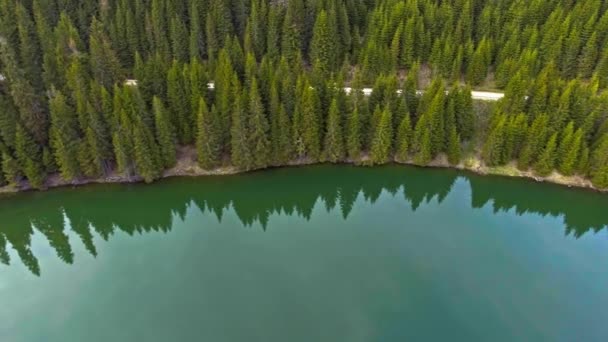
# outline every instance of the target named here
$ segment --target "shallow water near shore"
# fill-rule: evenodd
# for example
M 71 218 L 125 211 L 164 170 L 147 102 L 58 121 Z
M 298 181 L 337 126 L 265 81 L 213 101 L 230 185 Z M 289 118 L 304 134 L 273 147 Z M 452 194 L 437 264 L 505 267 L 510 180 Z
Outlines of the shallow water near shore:
M 105 184 L 12 195 L 0 200 L 0 341 L 157 341 L 180 340 L 225 341 L 397 341 L 407 340 L 574 341 L 604 341 L 608 336 L 605 319 L 608 315 L 608 195 L 518 179 L 474 175 L 453 170 L 425 169 L 396 165 L 374 168 L 328 165 L 269 170 L 240 175 L 166 179 L 154 184 Z

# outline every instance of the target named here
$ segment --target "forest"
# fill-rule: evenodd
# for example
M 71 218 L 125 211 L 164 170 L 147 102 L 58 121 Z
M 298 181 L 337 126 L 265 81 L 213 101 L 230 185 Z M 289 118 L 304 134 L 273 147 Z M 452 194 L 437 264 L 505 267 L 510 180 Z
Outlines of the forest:
M 425 166 L 441 156 L 455 166 L 471 155 L 489 166 L 513 165 L 543 177 L 555 172 L 565 176 L 577 175 L 591 180 L 596 188 L 608 188 L 608 48 L 608 1 L 598 0 L 189 0 L 0 0 L 0 185 L 45 187 L 47 177 L 57 174 L 67 181 L 121 174 L 152 182 L 183 158 L 192 158 L 184 150 L 196 151 L 193 162 L 206 171 L 228 166 L 244 171 L 301 162 L 352 162 L 374 165 L 398 161 Z M 506 95 L 487 112 L 477 112 L 470 90 L 500 90 Z M 363 87 L 374 88 L 370 96 L 363 95 Z

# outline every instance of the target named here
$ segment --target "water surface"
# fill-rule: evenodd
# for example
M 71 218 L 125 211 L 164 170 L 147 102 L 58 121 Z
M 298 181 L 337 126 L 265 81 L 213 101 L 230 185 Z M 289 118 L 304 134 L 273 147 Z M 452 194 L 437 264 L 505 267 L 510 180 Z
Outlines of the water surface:
M 244 175 L 168 180 L 151 185 L 102 185 L 20 194 L 0 199 L 0 341 L 449 341 L 608 341 L 608 195 L 513 179 L 475 176 L 454 171 L 392 166 L 376 168 L 321 166 L 293 169 L 280 169 Z

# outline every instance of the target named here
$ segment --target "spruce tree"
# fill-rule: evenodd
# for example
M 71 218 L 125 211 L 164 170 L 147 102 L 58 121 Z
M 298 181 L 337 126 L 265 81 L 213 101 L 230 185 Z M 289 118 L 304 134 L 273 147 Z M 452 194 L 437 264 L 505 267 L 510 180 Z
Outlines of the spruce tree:
M 220 124 L 217 115 L 217 111 L 214 106 L 210 112 L 205 101 L 202 97 L 199 100 L 199 108 L 197 118 L 197 133 L 196 144 L 197 148 L 198 162 L 201 168 L 209 170 L 219 166 L 221 162 L 221 135 L 219 131 Z
M 604 135 L 599 141 L 599 143 L 592 153 L 590 160 L 590 176 L 593 183 L 596 187 L 604 189 L 608 187 L 608 134 L 604 134 Z
M 550 138 L 547 144 L 542 153 L 541 153 L 537 162 L 534 166 L 534 169 L 537 174 L 541 176 L 547 176 L 552 172 L 555 165 L 556 158 L 557 140 L 557 133 L 554 133 Z
M 66 98 L 62 93 L 58 92 L 51 100 L 50 104 L 51 114 L 50 143 L 54 151 L 55 159 L 60 171 L 62 178 L 69 181 L 78 177 L 81 173 L 78 158 L 80 140 L 78 134 L 78 125 L 75 111 L 67 102 Z
M 175 125 L 177 133 L 177 137 L 181 144 L 188 144 L 193 141 L 194 133 L 193 129 L 194 125 L 193 115 L 190 103 L 187 99 L 189 98 L 182 65 L 178 62 L 174 61 L 171 68 L 168 73 L 167 77 L 167 88 L 168 108 L 173 118 L 173 124 Z
M 231 159 L 233 166 L 243 170 L 252 170 L 254 162 L 249 143 L 250 142 L 248 134 L 248 122 L 244 104 L 245 101 L 240 93 L 240 88 L 236 87 L 235 90 L 235 98 L 236 100 L 233 106 L 231 128 L 230 132 L 231 138 Z M 238 85 L 238 80 L 235 80 L 235 85 Z
M 332 37 L 330 25 L 326 11 L 322 10 L 317 16 L 314 27 L 312 40 L 310 50 L 310 59 L 315 69 L 321 71 L 321 76 L 326 77 L 333 69 L 335 65 L 335 45 L 337 42 L 334 37 Z
M 15 151 L 18 163 L 20 168 L 32 187 L 36 189 L 39 189 L 43 187 L 45 177 L 41 162 L 41 154 L 40 147 L 36 144 L 34 140 L 22 126 L 18 123 L 16 131 L 15 144 Z
M 376 128 L 372 143 L 371 152 L 371 160 L 373 164 L 386 164 L 390 159 L 392 154 L 393 134 L 392 114 L 388 108 L 385 108 L 382 112 L 379 122 Z
M 560 145 L 559 167 L 559 171 L 563 174 L 568 176 L 573 175 L 576 171 L 580 156 L 582 152 L 583 142 L 583 129 L 578 129 L 574 135 L 572 141 L 567 148 L 563 149 Z
M 110 87 L 117 82 L 121 82 L 124 78 L 123 71 L 121 67 L 119 59 L 111 44 L 109 37 L 105 34 L 103 24 L 94 17 L 91 23 L 91 29 L 89 44 L 89 59 L 91 67 L 91 71 L 96 81 L 105 87 Z
M 547 131 L 547 125 L 549 119 L 547 115 L 539 115 L 532 123 L 528 131 L 527 137 L 524 143 L 524 146 L 518 158 L 518 168 L 521 170 L 527 170 L 531 164 L 535 161 L 546 141 Z
M 354 109 L 347 119 L 346 135 L 346 147 L 348 158 L 354 161 L 358 160 L 360 158 L 362 146 L 361 122 L 358 105 L 355 105 Z
M 149 183 L 160 177 L 162 172 L 161 159 L 159 155 L 159 149 L 155 141 L 152 133 L 148 126 L 139 118 L 137 118 L 132 130 L 133 144 L 133 154 L 137 173 L 143 178 L 146 183 Z
M 506 125 L 506 117 L 502 114 L 497 114 L 493 121 L 494 121 L 491 125 L 491 129 L 486 139 L 483 147 L 482 156 L 485 163 L 490 166 L 497 166 L 505 163 L 505 155 Z
M 411 121 L 409 113 L 401 120 L 398 128 L 396 144 L 396 159 L 399 161 L 404 162 L 408 161 L 410 148 L 411 148 L 413 132 L 412 130 Z
M 303 90 L 300 109 L 301 111 L 302 119 L 301 123 L 302 127 L 300 128 L 303 132 L 303 141 L 306 151 L 306 156 L 315 161 L 319 160 L 321 147 L 320 136 L 320 123 L 318 98 L 315 90 L 310 87 L 309 83 L 305 81 L 305 86 Z
M 249 92 L 249 111 L 247 127 L 245 128 L 249 130 L 247 136 L 249 141 L 250 153 L 252 153 L 253 165 L 254 168 L 261 168 L 265 167 L 269 164 L 271 152 L 271 145 L 269 139 L 269 132 L 270 128 L 267 117 L 264 111 L 263 105 L 259 93 L 257 79 L 253 78 Z
M 331 103 L 329 110 L 325 135 L 325 159 L 331 162 L 337 162 L 343 160 L 345 155 L 344 142 L 341 115 L 337 100 L 335 97 Z
M 447 145 L 447 152 L 448 160 L 451 165 L 455 165 L 459 164 L 461 157 L 461 152 L 460 139 L 455 126 L 450 129 L 449 134 Z
M 9 184 L 14 185 L 20 181 L 22 177 L 22 173 L 18 163 L 16 159 L 6 152 L 2 152 L 2 162 L 1 166 L 4 176 L 6 180 Z
M 280 129 L 278 144 L 278 163 L 286 163 L 290 161 L 293 157 L 292 132 L 292 124 L 289 116 L 283 105 L 281 105 L 279 111 L 279 131 Z
M 158 143 L 159 151 L 163 168 L 169 168 L 175 165 L 176 161 L 176 141 L 173 128 L 163 104 L 158 97 L 154 97 L 153 102 L 153 112 L 154 110 L 156 140 Z
M 198 60 L 203 57 L 205 49 L 203 30 L 201 22 L 201 17 L 199 5 L 199 1 L 192 1 L 191 3 L 189 16 L 190 18 L 190 26 L 188 46 L 190 61 L 194 61 Z

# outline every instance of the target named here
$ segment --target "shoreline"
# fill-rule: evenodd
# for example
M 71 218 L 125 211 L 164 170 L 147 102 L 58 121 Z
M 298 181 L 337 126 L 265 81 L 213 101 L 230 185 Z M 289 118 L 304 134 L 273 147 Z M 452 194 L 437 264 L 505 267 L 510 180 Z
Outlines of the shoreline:
M 594 186 L 589 179 L 578 176 L 565 176 L 555 172 L 546 177 L 540 177 L 529 171 L 521 171 L 516 167 L 514 162 L 498 167 L 486 167 L 478 157 L 466 157 L 457 165 L 450 165 L 445 156 L 441 155 L 424 167 L 409 161 L 403 161 L 393 160 L 387 164 L 405 165 L 426 168 L 437 168 L 452 169 L 471 172 L 475 174 L 527 179 L 545 183 L 561 185 L 570 188 L 575 188 L 591 190 L 602 193 L 608 193 L 608 189 L 601 189 Z M 347 160 L 335 163 L 327 162 L 314 162 L 306 160 L 291 161 L 284 165 L 270 166 L 265 168 L 248 170 L 240 170 L 232 166 L 225 166 L 210 170 L 205 170 L 199 167 L 197 161 L 191 158 L 182 158 L 178 160 L 176 165 L 170 169 L 164 171 L 160 179 L 179 177 L 193 177 L 218 176 L 242 174 L 255 171 L 262 171 L 274 168 L 279 168 L 327 164 L 344 165 L 353 165 L 365 167 L 375 167 L 366 165 L 368 158 L 364 157 L 359 160 Z M 10 185 L 0 187 L 0 195 L 14 194 L 31 191 L 46 191 L 51 189 L 71 186 L 76 187 L 92 184 L 119 184 L 142 183 L 143 179 L 138 176 L 128 176 L 114 172 L 102 178 L 89 179 L 85 178 L 71 181 L 65 181 L 57 174 L 50 175 L 46 181 L 45 188 L 40 190 L 33 189 L 26 183 L 20 186 Z

